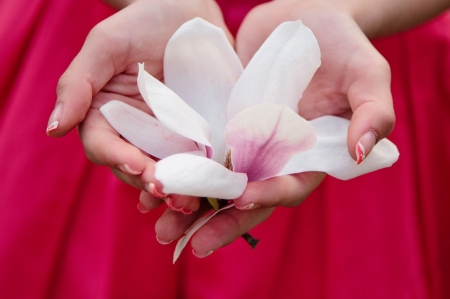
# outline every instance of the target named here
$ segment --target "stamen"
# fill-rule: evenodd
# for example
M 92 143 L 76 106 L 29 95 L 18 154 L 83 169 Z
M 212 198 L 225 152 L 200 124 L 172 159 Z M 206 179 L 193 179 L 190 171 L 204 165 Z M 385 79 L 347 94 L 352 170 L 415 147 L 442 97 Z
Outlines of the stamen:
M 230 170 L 233 171 L 233 167 L 231 159 L 231 150 L 229 150 L 226 157 L 224 164 L 225 167 Z

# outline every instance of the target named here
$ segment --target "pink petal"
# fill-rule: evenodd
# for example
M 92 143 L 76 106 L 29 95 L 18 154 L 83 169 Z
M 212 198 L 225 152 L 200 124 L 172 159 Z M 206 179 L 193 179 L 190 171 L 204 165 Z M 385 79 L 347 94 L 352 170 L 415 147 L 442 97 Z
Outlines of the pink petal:
M 234 207 L 234 204 L 230 204 L 218 210 L 211 214 L 201 218 L 196 221 L 185 233 L 185 235 L 180 238 L 177 243 L 174 253 L 173 259 L 173 263 L 175 263 L 178 258 L 190 239 L 193 235 L 196 232 L 205 224 L 212 218 L 220 212 L 227 209 Z
M 399 154 L 397 147 L 392 142 L 387 139 L 380 140 L 363 162 L 359 165 L 353 160 L 348 152 L 347 145 L 347 137 L 348 127 L 350 122 L 346 119 L 333 116 L 324 116 L 310 121 L 317 134 L 317 142 L 315 146 L 309 150 L 295 155 L 278 175 L 282 175 L 310 171 L 316 171 L 325 172 L 334 177 L 344 180 L 350 179 L 382 168 L 389 167 L 398 160 Z
M 301 21 L 294 22 L 286 22 L 277 27 L 257 52 L 247 66 L 235 86 L 230 96 L 228 112 L 228 119 L 230 119 L 246 108 L 265 102 L 277 104 L 285 104 L 290 108 L 297 112 L 297 105 L 302 96 L 303 92 L 306 88 L 320 64 L 320 50 L 317 41 L 309 28 L 303 25 Z
M 161 159 L 174 154 L 193 151 L 198 151 L 198 148 L 194 142 L 165 128 L 157 119 L 148 114 L 121 101 L 111 101 L 101 107 L 100 111 L 116 131 L 130 142 L 141 149 L 153 156 Z
M 232 89 L 243 69 L 240 61 L 222 29 L 211 24 L 200 18 L 196 18 L 183 24 L 170 39 L 166 47 L 164 59 L 164 76 L 165 84 L 179 96 L 191 107 L 201 115 L 211 125 L 212 133 L 210 141 L 214 149 L 214 160 L 220 163 L 224 161 L 227 149 L 224 138 L 224 131 L 227 120 L 226 112 L 229 98 Z
M 234 171 L 238 172 L 247 173 L 249 181 L 253 181 L 266 179 L 276 175 L 280 172 L 293 155 L 311 148 L 315 143 L 316 139 L 314 130 L 310 124 L 292 110 L 284 105 L 266 104 L 262 104 L 244 110 L 231 120 L 227 126 L 225 136 L 228 145 L 231 149 L 231 156 Z
M 246 188 L 247 182 L 247 174 L 232 172 L 220 164 L 214 161 L 197 155 L 185 154 L 178 154 L 166 158 L 156 163 L 155 168 L 155 177 L 163 186 L 162 192 L 166 194 L 177 194 L 204 197 L 211 197 L 223 199 L 234 199 L 240 196 Z
M 139 64 L 138 85 L 139 90 L 142 96 L 160 122 L 170 130 L 194 141 L 204 145 L 207 147 L 208 156 L 212 156 L 213 151 L 209 141 L 211 134 L 211 130 L 210 126 L 206 120 L 188 105 L 178 96 L 165 85 L 145 71 L 143 64 Z

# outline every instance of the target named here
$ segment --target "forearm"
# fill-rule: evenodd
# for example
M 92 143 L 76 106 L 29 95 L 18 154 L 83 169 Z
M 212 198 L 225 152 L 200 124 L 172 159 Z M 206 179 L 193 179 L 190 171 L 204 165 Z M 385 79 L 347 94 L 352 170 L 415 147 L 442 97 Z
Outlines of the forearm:
M 102 1 L 108 4 L 117 9 L 121 9 L 127 6 L 136 1 L 137 0 L 104 0 Z
M 204 4 L 207 5 L 211 5 L 211 1 L 215 3 L 215 0 L 156 0 L 160 2 L 166 1 L 164 2 L 167 2 L 177 4 L 177 1 L 181 6 L 181 4 L 186 5 L 200 5 Z M 104 2 L 108 4 L 117 9 L 121 9 L 139 0 L 101 0 Z
M 383 36 L 399 32 L 405 30 L 421 23 L 437 15 L 450 7 L 450 0 L 368 0 L 364 1 L 358 0 L 324 0 L 349 13 L 355 20 L 368 37 L 376 37 Z

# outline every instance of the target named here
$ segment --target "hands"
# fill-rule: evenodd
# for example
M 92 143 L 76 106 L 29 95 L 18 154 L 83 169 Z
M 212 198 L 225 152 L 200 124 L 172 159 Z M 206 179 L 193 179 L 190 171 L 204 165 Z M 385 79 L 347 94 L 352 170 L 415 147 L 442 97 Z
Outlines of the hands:
M 390 89 L 390 69 L 386 61 L 375 49 L 350 15 L 338 10 L 329 4 L 315 1 L 277 1 L 260 5 L 249 13 L 238 33 L 236 45 L 238 54 L 245 65 L 271 32 L 281 23 L 285 21 L 301 19 L 305 25 L 311 28 L 319 42 L 322 54 L 322 63 L 299 103 L 300 114 L 307 119 L 311 119 L 328 114 L 351 118 L 348 139 L 349 154 L 357 161 L 356 147 L 358 143 L 365 148 L 365 155 L 369 154 L 377 141 L 387 136 L 393 128 L 395 120 Z M 230 243 L 239 236 L 267 218 L 276 206 L 294 206 L 300 204 L 321 181 L 325 175 L 321 173 L 302 173 L 300 174 L 273 178 L 263 181 L 249 183 L 243 195 L 235 200 L 235 205 L 241 209 L 249 209 L 244 212 L 233 209 L 227 210 L 216 216 L 195 234 L 191 244 L 198 256 L 204 256 L 209 252 Z M 171 231 L 170 222 L 174 218 L 163 217 L 158 221 L 157 230 L 159 238 L 163 240 L 173 240 L 180 236 Z
M 149 182 L 154 182 L 154 161 L 120 138 L 99 113 L 98 108 L 109 100 L 118 99 L 150 112 L 141 99 L 136 86 L 137 62 L 145 62 L 151 74 L 162 80 L 162 57 L 165 45 L 172 34 L 182 23 L 196 16 L 200 16 L 216 25 L 225 27 L 216 3 L 200 1 L 183 1 L 182 6 L 158 1 L 145 0 L 136 2 L 98 25 L 90 34 L 82 50 L 62 77 L 58 86 L 58 101 L 49 123 L 59 122 L 57 127 L 50 125 L 49 135 L 61 136 L 82 121 L 80 133 L 88 157 L 97 164 L 109 166 L 120 179 L 140 189 L 152 191 Z M 322 53 L 322 64 L 299 104 L 300 114 L 309 120 L 325 113 L 350 117 L 353 113 L 348 142 L 350 154 L 356 159 L 355 148 L 358 141 L 366 147 L 366 155 L 370 152 L 376 141 L 386 136 L 393 128 L 394 118 L 389 88 L 390 78 L 388 65 L 371 45 L 352 18 L 327 4 L 304 1 L 294 2 L 276 1 L 259 6 L 248 15 L 237 37 L 237 51 L 245 64 L 269 34 L 283 21 L 301 19 L 316 34 Z M 191 241 L 197 256 L 204 256 L 211 251 L 226 245 L 267 218 L 275 206 L 296 206 L 325 178 L 323 173 L 303 173 L 250 183 L 242 196 L 234 201 L 238 207 L 246 211 L 231 209 L 219 214 L 198 231 Z M 197 200 L 184 196 L 174 196 L 169 203 L 175 209 L 182 208 L 187 216 L 168 208 L 156 225 L 157 236 L 162 243 L 177 239 L 208 207 Z M 141 211 L 153 209 L 163 202 L 156 196 L 144 191 L 140 195 Z

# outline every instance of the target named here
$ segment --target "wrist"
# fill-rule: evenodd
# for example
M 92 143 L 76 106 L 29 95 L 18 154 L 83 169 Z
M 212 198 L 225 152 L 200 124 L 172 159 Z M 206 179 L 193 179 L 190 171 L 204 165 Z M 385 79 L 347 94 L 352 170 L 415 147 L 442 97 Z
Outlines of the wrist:
M 102 0 L 102 1 L 119 10 L 122 9 L 131 4 L 134 2 L 138 1 L 136 0 Z
M 332 5 L 337 9 L 347 14 L 352 17 L 364 33 L 370 38 L 384 36 L 400 32 L 415 26 L 436 16 L 450 7 L 450 0 L 433 0 L 423 1 L 401 0 L 394 1 L 388 0 L 370 0 L 366 1 L 354 0 L 317 0 L 313 2 L 326 3 Z
M 121 9 L 135 2 L 140 1 L 146 1 L 144 0 L 103 0 L 103 2 L 104 2 L 114 7 L 114 8 Z M 216 2 L 215 0 L 188 0 L 178 1 L 166 0 L 166 2 L 170 2 L 171 1 L 178 5 L 186 4 L 189 5 L 205 5 L 203 4 L 210 5 Z
M 370 2 L 369 5 L 366 1 L 354 0 L 284 0 L 286 1 L 299 2 L 303 4 L 303 5 L 319 7 L 321 9 L 332 12 L 347 16 L 354 20 L 362 30 L 366 34 L 370 35 L 371 23 L 369 20 L 372 18 L 367 14 L 368 8 L 370 9 Z

